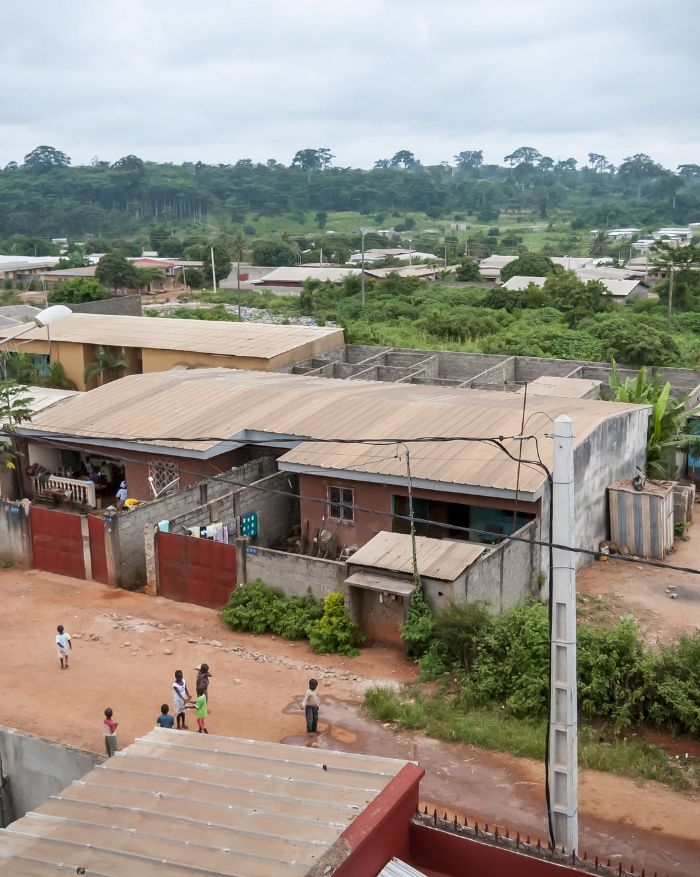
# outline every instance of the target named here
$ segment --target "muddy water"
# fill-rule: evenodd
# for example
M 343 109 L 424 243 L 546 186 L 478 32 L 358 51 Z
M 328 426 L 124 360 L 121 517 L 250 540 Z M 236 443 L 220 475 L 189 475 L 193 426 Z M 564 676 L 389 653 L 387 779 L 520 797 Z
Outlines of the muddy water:
M 397 732 L 364 716 L 353 705 L 324 696 L 318 735 L 307 735 L 297 702 L 284 710 L 287 714 L 299 716 L 300 734 L 284 737 L 283 743 L 419 761 L 427 773 L 421 784 L 421 794 L 427 806 L 467 815 L 471 825 L 474 819 L 545 840 L 547 836 L 543 770 L 530 761 L 487 752 L 468 746 L 437 741 L 409 732 Z M 640 819 L 634 818 L 634 785 L 609 775 L 595 774 L 593 781 L 582 782 L 579 798 L 580 814 L 580 846 L 591 857 L 597 855 L 613 864 L 634 865 L 638 874 L 645 866 L 647 873 L 669 874 L 673 877 L 698 877 L 700 873 L 700 823 L 681 826 L 664 825 L 663 813 L 648 814 L 648 797 L 639 802 Z M 608 795 L 605 786 L 609 783 L 618 790 L 629 785 L 632 801 L 626 800 L 618 813 L 619 819 L 610 819 Z

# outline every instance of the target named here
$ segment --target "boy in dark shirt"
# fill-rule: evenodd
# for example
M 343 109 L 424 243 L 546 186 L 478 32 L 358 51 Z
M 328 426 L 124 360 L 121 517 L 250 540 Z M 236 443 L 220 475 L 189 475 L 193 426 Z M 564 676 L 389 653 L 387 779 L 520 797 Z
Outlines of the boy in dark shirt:
M 166 703 L 161 706 L 161 714 L 156 718 L 156 723 L 159 727 L 172 729 L 174 726 L 174 717 L 169 714 L 169 707 Z

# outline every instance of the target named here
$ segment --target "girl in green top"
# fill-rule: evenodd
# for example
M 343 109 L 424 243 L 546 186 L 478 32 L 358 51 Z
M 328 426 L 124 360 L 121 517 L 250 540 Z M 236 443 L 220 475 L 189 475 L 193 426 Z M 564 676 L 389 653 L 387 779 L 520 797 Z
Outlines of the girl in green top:
M 197 697 L 195 706 L 196 710 L 196 717 L 199 733 L 208 733 L 205 722 L 208 713 L 207 706 L 207 699 L 206 692 L 204 692 Z

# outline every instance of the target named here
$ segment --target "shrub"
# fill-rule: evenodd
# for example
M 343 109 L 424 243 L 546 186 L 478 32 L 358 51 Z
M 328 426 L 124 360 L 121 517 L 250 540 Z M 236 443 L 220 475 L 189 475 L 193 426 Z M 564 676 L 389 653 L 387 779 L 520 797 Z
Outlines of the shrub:
M 358 654 L 358 645 L 362 642 L 358 627 L 349 617 L 346 610 L 343 595 L 339 593 L 329 593 L 323 601 L 323 612 L 320 618 L 312 623 L 309 630 L 309 640 L 311 647 L 315 652 L 324 653 L 333 652 L 350 656 Z
M 257 634 L 264 634 L 271 626 L 275 604 L 284 602 L 284 596 L 281 590 L 267 587 L 259 579 L 238 587 L 233 592 L 228 602 L 221 612 L 221 618 L 232 630 L 249 630 Z
M 405 645 L 407 654 L 412 657 L 419 658 L 427 652 L 435 638 L 435 621 L 429 605 L 426 600 L 422 587 L 417 586 L 411 596 L 407 616 L 401 630 Z
M 451 604 L 435 616 L 435 634 L 440 646 L 444 662 L 450 667 L 470 670 L 477 656 L 479 643 L 491 625 L 491 615 L 483 602 L 458 602 Z
M 304 639 L 309 636 L 311 625 L 323 615 L 323 604 L 315 599 L 309 594 L 303 597 L 295 597 L 274 601 L 271 608 L 270 628 L 273 633 L 284 638 L 292 640 Z

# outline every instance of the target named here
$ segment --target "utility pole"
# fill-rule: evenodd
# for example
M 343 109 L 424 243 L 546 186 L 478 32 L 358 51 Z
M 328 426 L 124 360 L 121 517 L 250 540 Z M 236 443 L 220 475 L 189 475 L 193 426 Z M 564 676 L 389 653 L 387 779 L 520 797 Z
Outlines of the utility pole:
M 186 293 L 187 291 L 186 270 L 186 268 L 183 264 L 181 267 L 182 272 L 183 284 Z
M 213 291 L 216 292 L 217 290 L 217 285 L 215 269 L 214 255 L 214 251 L 213 246 L 210 247 L 211 261 L 212 272 L 213 286 Z
M 576 632 L 576 605 L 575 560 L 573 552 L 554 547 L 553 552 L 553 573 L 550 591 L 552 627 L 550 644 L 551 654 L 548 781 L 549 785 L 549 817 L 554 843 L 570 854 L 578 852 L 578 806 Z M 568 415 L 560 415 L 554 422 L 553 443 L 552 531 L 551 537 L 554 544 L 569 546 L 574 545 L 574 486 L 573 421 Z
M 675 266 L 671 263 L 669 274 L 668 306 L 668 329 L 670 333 L 672 330 L 672 312 L 673 292 L 674 272 Z
M 361 305 L 364 310 L 365 304 L 366 279 L 365 274 L 365 235 L 373 229 L 363 227 L 359 229 L 361 236 Z

